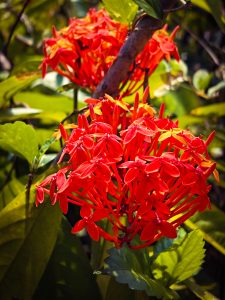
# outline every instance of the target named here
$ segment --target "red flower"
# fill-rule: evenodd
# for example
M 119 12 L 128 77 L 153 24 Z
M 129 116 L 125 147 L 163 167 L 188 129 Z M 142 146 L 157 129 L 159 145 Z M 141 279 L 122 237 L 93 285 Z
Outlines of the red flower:
M 92 211 L 91 207 L 89 205 L 85 205 L 81 207 L 80 214 L 82 218 L 80 221 L 78 221 L 72 229 L 72 233 L 76 233 L 80 231 L 85 228 L 87 229 L 87 231 L 92 239 L 98 242 L 101 231 L 101 228 L 94 223 L 106 217 L 108 213 L 106 209 L 99 209 L 93 212 Z
M 140 83 L 144 78 L 146 71 L 149 77 L 154 71 L 161 61 L 164 59 L 170 60 L 172 55 L 176 60 L 179 60 L 179 54 L 176 45 L 173 41 L 175 35 L 179 28 L 180 27 L 176 27 L 169 37 L 167 31 L 167 24 L 164 28 L 155 32 L 152 37 L 149 41 L 145 46 L 143 50 L 137 57 L 135 61 L 135 68 L 132 75 L 131 74 L 130 82 L 128 86 L 124 92 L 123 90 L 123 96 L 131 94 L 138 90 L 142 84 L 142 81 L 140 85 Z
M 116 58 L 128 34 L 128 26 L 112 20 L 104 9 L 97 11 L 91 8 L 86 17 L 79 19 L 71 19 L 68 27 L 66 27 L 58 31 L 53 27 L 53 37 L 44 41 L 44 59 L 41 66 L 43 77 L 45 76 L 48 66 L 61 75 L 66 77 L 79 86 L 86 88 L 93 92 L 98 84 L 99 84 Z M 121 88 L 126 84 L 126 89 L 122 91 L 122 95 L 128 95 L 132 93 L 141 86 L 147 69 L 148 76 L 154 71 L 162 59 L 166 58 L 168 61 L 172 55 L 179 61 L 179 56 L 176 45 L 173 41 L 177 28 L 173 32 L 170 36 L 168 34 L 165 28 L 156 32 L 146 45 L 144 49 L 138 56 L 135 62 L 135 68 L 132 66 L 130 70 L 133 74 L 121 84 Z
M 127 26 L 111 20 L 107 12 L 103 9 L 98 11 L 91 9 L 87 15 L 87 16 L 81 19 L 71 19 L 69 26 L 57 31 L 53 27 L 53 38 L 47 39 L 44 42 L 44 51 L 45 57 L 42 64 L 43 77 L 45 77 L 47 66 L 49 66 L 63 76 L 67 77 L 73 82 L 83 87 L 89 88 L 92 92 L 102 79 L 111 65 L 115 58 L 126 37 L 128 30 Z
M 84 115 L 78 117 L 78 125 L 70 135 L 61 127 L 61 131 L 65 140 L 65 145 L 60 162 L 66 153 L 70 158 L 64 167 L 55 174 L 48 176 L 37 188 L 36 204 L 42 203 L 44 199 L 44 194 L 48 194 L 53 204 L 58 201 L 63 212 L 67 213 L 68 203 L 80 206 L 81 219 L 74 226 L 71 232 L 76 233 L 85 227 L 92 239 L 97 240 L 101 237 L 113 242 L 119 248 L 126 242 L 133 249 L 144 247 L 149 245 L 163 236 L 174 238 L 176 234 L 176 228 L 196 212 L 201 211 L 210 206 L 208 195 L 210 187 L 207 183 L 207 178 L 214 172 L 216 179 L 215 163 L 210 160 L 207 150 L 208 145 L 212 139 L 212 135 L 205 141 L 199 137 L 195 137 L 190 131 L 180 129 L 177 123 L 163 117 L 164 106 L 160 110 L 159 117 L 154 116 L 152 108 L 145 103 L 140 103 L 136 96 L 134 107 L 120 100 L 115 100 L 107 96 L 101 101 L 95 101 L 88 99 L 95 105 L 85 114 L 89 116 L 89 122 Z M 99 221 L 107 218 L 111 226 L 111 230 L 106 232 Z M 133 245 L 133 240 L 138 235 L 140 239 L 140 245 Z

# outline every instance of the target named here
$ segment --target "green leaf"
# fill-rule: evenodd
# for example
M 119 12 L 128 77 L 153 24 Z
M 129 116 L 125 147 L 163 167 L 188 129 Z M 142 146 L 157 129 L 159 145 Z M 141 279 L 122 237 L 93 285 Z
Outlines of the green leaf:
M 28 74 L 21 74 L 23 75 L 9 77 L 9 78 L 1 82 L 0 83 L 0 106 L 4 105 L 5 103 L 11 99 L 13 95 L 26 88 L 35 80 L 39 77 L 40 77 L 40 74 L 36 72 L 34 72 L 27 75 Z
M 97 282 L 101 292 L 103 299 L 106 297 L 106 293 L 109 285 L 110 279 L 108 276 L 101 275 L 102 266 L 104 265 L 104 261 L 105 259 L 108 255 L 108 251 L 112 246 L 111 242 L 108 241 L 104 239 L 99 239 L 101 240 L 97 242 L 93 240 L 92 239 L 91 248 L 92 253 L 91 260 L 91 265 L 94 271 L 94 274 L 98 274 L 97 278 Z M 100 223 L 103 230 L 110 233 L 111 229 L 109 220 L 101 220 Z
M 36 117 L 36 116 L 42 112 L 42 111 L 38 109 L 26 108 L 22 107 L 18 107 L 16 108 L 10 108 L 0 111 L 0 121 L 2 122 L 6 122 L 24 119 L 28 119 Z
M 46 165 L 53 161 L 57 156 L 57 154 L 44 154 L 41 158 L 39 164 L 38 163 L 38 168 L 41 168 Z
M 128 247 L 124 247 L 120 249 L 118 249 L 112 248 L 108 250 L 109 255 L 110 255 L 105 261 L 106 263 L 109 267 L 112 273 L 116 278 L 116 281 L 120 283 L 127 283 L 131 289 L 140 290 L 145 290 L 146 288 L 146 284 L 144 280 L 142 278 L 142 269 L 139 261 L 136 255 L 132 254 L 132 251 L 127 248 Z M 143 258 L 146 257 L 146 253 L 142 253 L 144 254 Z
M 199 231 L 196 230 L 191 232 L 183 239 L 182 243 L 170 249 L 159 254 L 153 264 L 153 274 L 155 275 L 155 279 L 162 281 L 167 285 L 171 285 L 185 280 L 191 277 L 199 271 L 204 257 L 204 243 L 202 235 Z
M 133 20 L 137 12 L 138 8 L 138 7 L 134 2 L 133 0 L 122 0 L 124 1 L 117 0 L 111 1 L 113 0 L 104 0 L 102 1 L 106 9 L 113 18 L 118 21 L 125 24 L 130 24 Z
M 127 285 L 117 283 L 114 278 L 115 277 L 111 277 L 109 282 L 105 298 L 105 300 L 113 300 L 117 299 L 132 300 L 137 300 L 136 296 L 134 291 L 130 289 L 129 288 Z M 147 298 L 147 295 L 146 296 Z
M 162 252 L 166 250 L 171 247 L 173 243 L 173 239 L 167 238 L 168 237 L 164 237 L 162 238 L 158 241 L 157 242 L 153 249 L 154 249 L 154 255 L 157 256 Z
M 36 55 L 30 56 L 27 55 L 22 61 L 21 63 L 15 65 L 13 69 L 11 74 L 14 75 L 18 76 L 24 74 L 28 74 L 28 72 L 37 71 L 39 66 L 41 63 L 44 57 Z
M 14 123 L 9 123 L 2 125 L 0 125 L 0 147 L 5 150 L 13 153 L 25 159 L 31 164 L 34 158 L 38 151 L 38 146 L 37 139 L 35 131 L 33 127 L 24 123 L 25 122 L 17 121 Z
M 160 90 L 164 89 L 165 90 L 165 85 L 167 89 L 168 84 L 169 86 L 169 82 L 168 78 L 170 75 L 171 68 L 169 64 L 169 63 L 164 60 L 160 62 L 155 71 L 153 73 L 149 78 L 150 94 L 151 97 L 158 97 L 158 90 L 162 91 Z M 165 91 L 167 92 L 169 91 L 167 90 Z
M 175 76 L 176 77 L 180 75 L 183 75 L 181 76 L 186 77 L 188 74 L 188 67 L 185 62 L 181 59 L 178 61 L 175 59 L 171 59 L 167 62 L 170 68 L 170 71 L 171 75 Z
M 179 126 L 180 128 L 184 128 L 188 127 L 193 124 L 204 124 L 204 120 L 205 121 L 203 117 L 201 117 L 193 116 L 188 114 L 186 115 L 181 116 L 178 118 L 179 122 Z
M 188 279 L 184 281 L 185 285 L 191 290 L 191 292 L 195 294 L 199 299 L 204 300 L 219 300 L 219 299 L 209 292 L 205 290 L 199 285 L 193 280 L 195 279 Z
M 212 97 L 216 96 L 219 91 L 223 89 L 225 89 L 225 81 L 222 81 L 220 82 L 214 86 L 212 86 L 212 87 L 208 89 L 207 95 L 210 97 Z
M 151 274 L 151 268 L 152 260 L 149 256 L 147 248 L 139 250 L 134 251 L 126 247 L 122 247 L 121 249 L 117 249 L 113 248 L 108 250 L 109 256 L 105 261 L 108 266 L 106 270 L 107 274 L 113 275 L 117 282 L 121 283 L 128 284 L 130 288 L 136 290 L 140 291 L 144 291 L 150 296 L 154 296 L 159 298 L 168 299 L 176 299 L 177 295 L 175 292 L 167 288 L 158 281 L 153 278 Z
M 158 97 L 162 96 L 166 94 L 170 91 L 175 89 L 180 86 L 187 76 L 187 66 L 181 59 L 178 63 L 175 59 L 171 59 L 169 62 L 165 61 L 166 60 L 161 61 L 157 68 L 149 78 L 150 94 L 151 97 Z
M 46 155 L 44 160 L 44 156 L 46 152 L 50 147 L 54 142 L 55 144 L 56 138 L 54 137 L 50 137 L 52 138 L 47 139 L 43 144 L 39 150 L 37 154 L 34 159 L 32 167 L 35 171 L 38 167 L 41 167 L 48 163 L 49 161 L 55 158 L 56 154 L 49 154 L 50 156 L 51 157 L 47 156 L 51 159 L 49 160 L 48 158 L 46 161 Z
M 221 102 L 223 103 L 218 103 L 202 106 L 196 108 L 191 111 L 191 114 L 195 116 L 209 116 L 213 114 L 217 116 L 217 117 L 221 117 L 225 115 L 225 102 Z
M 40 128 L 37 128 L 36 131 L 38 142 L 38 143 L 42 148 L 42 144 L 43 146 L 46 142 L 48 146 L 49 141 L 51 144 L 47 151 L 52 152 L 59 152 L 61 149 L 59 141 L 57 143 L 56 140 L 52 144 L 51 141 L 53 141 L 53 128 L 52 130 Z M 57 126 L 58 128 L 58 123 Z
M 163 10 L 161 4 L 161 2 L 157 0 L 134 0 L 146 13 L 154 18 L 158 19 L 162 19 L 163 17 Z
M 29 210 L 27 210 L 27 206 L 25 192 L 21 193 L 0 212 L 0 294 L 2 299 L 22 299 L 27 300 L 32 299 L 32 296 L 42 275 L 54 247 L 61 218 L 61 212 L 56 204 L 53 208 L 51 205 L 43 205 L 38 208 L 34 207 L 34 191 L 32 188 Z
M 213 15 L 214 18 L 217 23 L 222 31 L 225 33 L 225 19 L 222 13 L 223 4 L 222 0 L 191 0 L 191 2 L 205 10 Z
M 172 289 L 167 288 L 158 281 L 154 279 L 148 278 L 150 277 L 143 276 L 143 278 L 146 282 L 147 284 L 146 293 L 150 296 L 155 296 L 160 299 L 164 299 L 173 300 L 179 299 L 179 297 L 176 292 L 171 290 Z
M 177 244 L 180 244 L 181 240 L 182 241 L 186 234 L 186 231 L 182 228 L 180 228 L 178 232 L 177 236 L 175 239 L 171 239 L 166 237 L 159 238 L 161 239 L 157 241 L 153 247 L 154 257 L 155 258 L 161 253 L 169 249 L 170 249 L 171 251 L 172 247 L 177 247 Z
M 207 0 L 191 0 L 192 3 L 207 11 L 208 12 L 210 12 L 210 8 L 207 3 Z
M 166 114 L 170 114 L 175 112 L 178 117 L 185 115 L 190 112 L 194 108 L 199 106 L 201 102 L 199 98 L 194 91 L 184 84 L 182 84 L 179 88 L 174 91 L 170 91 L 165 95 L 160 98 L 160 103 L 163 102 L 166 104 Z
M 61 95 L 46 95 L 41 93 L 35 92 L 23 92 L 16 94 L 14 97 L 14 101 L 19 102 L 25 103 L 31 107 L 33 108 L 43 110 L 41 111 L 49 113 L 49 109 L 52 113 L 58 112 L 71 113 L 73 110 L 73 101 L 71 98 Z
M 210 74 L 207 70 L 201 69 L 197 71 L 196 71 L 193 76 L 193 84 L 196 89 L 200 91 L 204 91 L 208 86 L 212 78 L 212 74 Z
M 18 179 L 14 178 L 8 182 L 1 191 L 0 194 L 0 210 L 1 210 L 9 203 L 19 194 L 26 188 L 24 186 Z
M 66 219 L 63 219 L 62 228 L 59 233 L 56 245 L 40 283 L 32 299 L 37 300 L 61 299 L 65 300 L 78 299 L 84 299 L 101 300 L 101 298 L 97 284 L 91 268 L 89 260 L 79 239 L 74 235 L 70 233 L 71 228 Z
M 225 213 L 214 205 L 213 204 L 211 209 L 201 213 L 202 214 L 198 213 L 185 223 L 189 228 L 194 229 L 199 229 L 202 231 L 203 237 L 210 244 L 224 255 L 225 255 L 225 234 L 224 230 L 225 218 Z

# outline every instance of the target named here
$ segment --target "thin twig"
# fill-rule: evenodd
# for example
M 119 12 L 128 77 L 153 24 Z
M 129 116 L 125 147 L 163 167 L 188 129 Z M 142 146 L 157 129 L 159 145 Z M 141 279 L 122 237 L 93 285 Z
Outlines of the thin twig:
M 88 107 L 84 107 L 84 108 L 78 110 L 76 109 L 62 120 L 61 122 L 62 124 L 69 119 L 74 116 L 78 115 L 78 114 L 83 112 L 88 109 Z
M 30 192 L 34 177 L 34 171 L 31 171 L 28 175 L 28 179 L 26 187 L 26 207 L 25 209 L 26 213 L 26 217 L 28 217 L 29 212 L 30 196 Z
M 220 65 L 220 62 L 217 56 L 214 52 L 206 43 L 203 39 L 198 36 L 185 26 L 181 23 L 183 22 L 178 22 L 177 18 L 173 17 L 173 20 L 177 23 L 179 23 L 179 26 L 187 32 L 188 32 L 189 36 L 190 34 L 194 40 L 203 47 L 203 48 L 210 57 L 214 63 L 218 66 Z
M 10 33 L 7 41 L 3 48 L 3 52 L 6 56 L 8 49 L 8 48 L 10 44 L 11 40 L 16 28 L 19 23 L 22 16 L 26 8 L 29 4 L 29 2 L 32 0 L 26 0 L 24 3 L 24 4 L 17 18 L 10 31 Z
M 220 65 L 219 59 L 218 58 L 211 48 L 207 45 L 205 41 L 198 36 L 193 33 L 193 32 L 186 28 L 184 28 L 196 41 L 198 43 L 201 45 L 211 58 L 214 63 L 218 66 Z

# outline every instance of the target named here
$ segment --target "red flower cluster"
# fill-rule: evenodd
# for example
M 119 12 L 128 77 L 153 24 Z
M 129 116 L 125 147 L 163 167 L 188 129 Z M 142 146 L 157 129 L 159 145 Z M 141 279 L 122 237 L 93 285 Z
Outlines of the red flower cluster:
M 115 59 L 126 38 L 128 31 L 128 26 L 112 20 L 104 9 L 98 11 L 91 9 L 85 18 L 79 19 L 71 19 L 69 26 L 57 31 L 53 27 L 53 37 L 44 41 L 44 59 L 41 66 L 44 78 L 48 66 L 63 76 L 67 77 L 73 82 L 82 87 L 89 88 L 92 93 L 96 87 L 100 83 Z M 163 30 L 157 31 L 149 41 L 142 52 L 138 56 L 135 63 L 131 68 L 133 75 L 125 80 L 121 86 L 125 85 L 129 79 L 131 82 L 124 94 L 125 95 L 131 94 L 140 80 L 143 80 L 146 70 L 151 73 L 164 57 L 168 59 L 171 55 L 179 60 L 177 49 L 173 41 L 175 31 L 169 37 L 165 27 Z
M 180 26 L 177 26 L 174 30 L 169 37 L 167 30 L 167 25 L 165 25 L 164 28 L 155 32 L 152 37 L 149 41 L 145 46 L 143 50 L 137 57 L 135 61 L 135 67 L 132 75 L 130 79 L 130 82 L 123 96 L 128 95 L 133 93 L 141 87 L 142 83 L 141 81 L 143 80 L 145 75 L 150 76 L 154 71 L 159 64 L 163 59 L 167 59 L 169 61 L 172 55 L 178 62 L 180 58 L 177 47 L 173 40 Z
M 71 19 L 69 26 L 57 31 L 53 27 L 53 37 L 44 41 L 44 51 L 45 57 L 42 64 L 43 78 L 44 76 L 48 65 L 60 74 L 67 77 L 73 82 L 85 88 L 90 88 L 92 92 L 102 79 L 116 57 L 127 35 L 127 26 L 112 20 L 104 9 L 98 11 L 91 9 L 85 18 L 77 19 Z
M 176 238 L 176 228 L 197 211 L 202 211 L 211 205 L 207 194 L 210 188 L 207 184 L 207 179 L 212 172 L 216 175 L 215 163 L 211 161 L 207 152 L 207 147 L 213 137 L 213 132 L 206 141 L 194 136 L 189 131 L 178 128 L 178 124 L 163 116 L 164 107 L 162 104 L 158 118 L 154 114 L 154 110 L 146 102 L 148 92 L 146 92 L 141 103 L 137 94 L 133 106 L 122 101 L 122 99 L 116 100 L 106 95 L 104 100 L 88 99 L 89 109 L 85 114 L 79 115 L 77 126 L 69 136 L 64 128 L 60 126 L 61 134 L 65 141 L 65 146 L 59 162 L 69 156 L 69 159 L 58 172 L 46 178 L 37 188 L 36 204 L 44 202 L 44 194 L 49 194 L 52 204 L 58 202 L 64 214 L 67 213 L 69 203 L 79 206 L 81 219 L 72 227 L 72 232 L 76 233 L 85 228 L 93 240 L 98 240 L 102 237 L 120 247 L 125 243 L 133 249 L 144 247 L 164 236 L 171 238 Z M 112 225 L 109 231 L 103 230 L 106 219 Z M 139 236 L 139 245 L 132 243 Z

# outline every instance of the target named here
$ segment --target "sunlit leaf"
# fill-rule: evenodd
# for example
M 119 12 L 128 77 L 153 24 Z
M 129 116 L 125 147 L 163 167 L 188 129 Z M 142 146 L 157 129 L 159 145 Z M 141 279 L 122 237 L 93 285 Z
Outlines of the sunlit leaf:
M 179 126 L 182 128 L 184 128 L 188 127 L 193 124 L 200 124 L 204 123 L 204 119 L 205 118 L 196 116 L 188 115 L 183 115 L 178 118 L 179 122 Z
M 191 0 L 192 3 L 200 7 L 208 12 L 210 12 L 210 8 L 207 3 L 207 0 Z
M 166 284 L 172 285 L 170 284 L 181 282 L 186 279 L 191 277 L 199 271 L 204 257 L 204 243 L 203 238 L 200 232 L 195 230 L 191 232 L 184 238 L 182 243 L 176 247 L 160 253 L 152 265 L 156 267 L 153 271 L 156 279 L 162 281 Z
M 187 66 L 181 59 L 178 63 L 175 59 L 171 59 L 169 62 L 165 61 L 166 60 L 161 61 L 157 68 L 149 78 L 150 94 L 151 97 L 160 97 L 167 94 L 170 91 L 178 88 L 187 76 Z
M 14 97 L 14 101 L 27 104 L 28 105 L 34 109 L 39 109 L 45 112 L 58 112 L 71 113 L 73 110 L 73 101 L 71 98 L 61 95 L 46 95 L 41 93 L 35 92 L 21 92 L 23 93 L 19 93 Z
M 33 81 L 39 77 L 40 77 L 40 74 L 36 72 L 34 73 L 24 74 L 22 75 L 9 77 L 9 78 L 1 82 L 0 83 L 0 106 L 1 106 L 11 99 L 11 97 L 20 91 L 24 89 L 30 85 Z
M 210 74 L 207 70 L 201 69 L 194 73 L 193 78 L 193 84 L 196 89 L 202 91 L 202 90 L 204 91 L 208 86 L 212 78 L 212 74 Z
M 104 0 L 102 1 L 106 9 L 113 18 L 122 23 L 128 24 L 132 22 L 137 12 L 138 8 L 138 7 L 134 2 L 133 0 L 122 0 L 124 1 L 116 0 L 113 1 L 109 0 Z
M 13 153 L 25 159 L 31 164 L 38 150 L 38 144 L 37 140 L 36 133 L 33 127 L 24 123 L 25 122 L 17 121 L 14 123 L 9 123 L 2 125 L 0 125 L 0 147 L 6 151 L 12 152 Z
M 191 111 L 191 114 L 195 116 L 208 116 L 213 114 L 219 117 L 224 116 L 225 114 L 225 102 L 221 102 L 223 103 L 218 103 L 202 106 L 196 108 Z
M 225 81 L 222 81 L 220 82 L 214 86 L 210 87 L 208 90 L 207 94 L 209 97 L 213 97 L 217 95 L 217 94 L 220 90 L 225 89 Z
M 57 154 L 44 154 L 40 160 L 39 165 L 38 163 L 38 168 L 40 168 L 48 164 L 54 160 L 57 156 Z
M 39 150 L 37 154 L 34 159 L 32 167 L 34 170 L 38 168 L 38 167 L 42 167 L 46 164 L 52 160 L 56 157 L 56 154 L 51 154 L 45 155 L 46 152 L 50 147 L 54 142 L 55 144 L 56 139 L 55 137 L 51 137 L 45 141 Z

